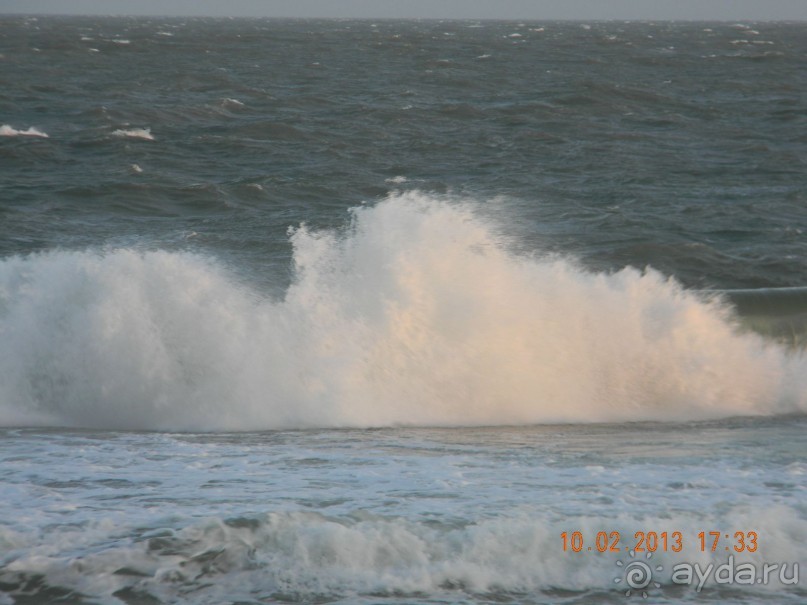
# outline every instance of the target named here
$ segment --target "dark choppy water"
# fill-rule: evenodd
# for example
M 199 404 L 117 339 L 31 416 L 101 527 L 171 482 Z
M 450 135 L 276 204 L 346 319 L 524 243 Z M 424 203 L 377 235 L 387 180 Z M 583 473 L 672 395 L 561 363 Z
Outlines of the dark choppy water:
M 132 244 L 204 250 L 264 266 L 269 258 L 287 266 L 286 226 L 304 221 L 319 227 L 341 224 L 347 208 L 399 189 L 467 195 L 484 202 L 500 197 L 525 246 L 577 255 L 597 270 L 649 264 L 691 286 L 734 287 L 803 286 L 807 281 L 804 259 L 807 41 L 803 24 L 535 23 L 44 19 L 5 19 L 1 25 L 0 113 L 3 123 L 22 131 L 32 126 L 50 135 L 46 141 L 16 137 L 2 142 L 3 209 L 0 251 L 7 254 L 61 247 Z M 153 142 L 112 134 L 149 128 Z M 199 234 L 196 242 L 184 241 L 191 232 Z
M 805 464 L 807 249 L 807 33 L 805 24 L 405 22 L 43 18 L 0 19 L 0 427 L 0 588 L 0 603 L 490 603 L 624 603 L 635 532 L 682 532 L 684 549 L 655 551 L 651 582 L 631 593 L 652 602 L 802 603 L 807 597 L 793 567 L 806 562 Z M 784 581 L 707 583 L 701 592 L 670 580 L 674 564 L 724 565 L 736 544 L 736 531 L 760 548 L 737 553 L 737 563 L 787 565 Z M 619 553 L 563 552 L 560 533 L 579 530 L 591 546 L 598 531 L 623 533 Z M 715 551 L 698 545 L 700 531 L 728 534 Z

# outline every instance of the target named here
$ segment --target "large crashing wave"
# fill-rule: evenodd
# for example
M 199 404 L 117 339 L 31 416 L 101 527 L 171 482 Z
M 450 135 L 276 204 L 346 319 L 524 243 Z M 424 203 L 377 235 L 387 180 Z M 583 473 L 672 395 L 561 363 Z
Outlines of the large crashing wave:
M 211 430 L 398 425 L 487 425 L 575 421 L 682 420 L 742 414 L 773 414 L 807 410 L 807 361 L 760 337 L 738 332 L 729 307 L 717 301 L 706 301 L 656 272 L 627 269 L 611 274 L 586 272 L 568 261 L 515 256 L 499 241 L 490 225 L 462 203 L 442 202 L 411 192 L 353 210 L 352 225 L 344 232 L 315 232 L 302 227 L 292 232 L 296 277 L 283 300 L 267 300 L 238 282 L 213 260 L 188 253 L 140 252 L 126 249 L 109 252 L 50 252 L 0 261 L 0 425 L 38 424 L 115 428 Z

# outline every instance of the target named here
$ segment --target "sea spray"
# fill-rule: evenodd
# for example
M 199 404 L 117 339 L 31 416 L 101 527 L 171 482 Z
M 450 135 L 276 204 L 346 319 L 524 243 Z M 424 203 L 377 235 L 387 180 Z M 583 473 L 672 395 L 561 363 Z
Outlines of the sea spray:
M 0 270 L 0 424 L 38 424 L 114 428 L 208 430 L 407 425 L 493 425 L 575 421 L 682 420 L 749 414 L 774 414 L 805 410 L 806 362 L 756 335 L 738 333 L 730 308 L 718 300 L 707 301 L 654 271 L 628 268 L 615 273 L 590 273 L 568 260 L 535 258 L 511 253 L 470 203 L 443 201 L 411 191 L 353 210 L 351 224 L 342 231 L 291 230 L 295 278 L 282 300 L 267 299 L 237 281 L 215 260 L 184 252 L 54 251 L 2 260 Z

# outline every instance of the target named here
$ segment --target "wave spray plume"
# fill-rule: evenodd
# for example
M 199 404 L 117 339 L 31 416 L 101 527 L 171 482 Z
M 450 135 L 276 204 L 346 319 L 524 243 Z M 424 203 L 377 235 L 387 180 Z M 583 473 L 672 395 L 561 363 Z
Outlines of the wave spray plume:
M 34 424 L 165 430 L 244 430 L 301 427 L 420 425 L 493 425 L 526 423 L 696 419 L 745 414 L 772 414 L 805 411 L 807 364 L 802 357 L 754 335 L 739 333 L 730 308 L 718 300 L 708 301 L 655 272 L 629 268 L 612 274 L 588 272 L 565 260 L 533 258 L 512 254 L 470 205 L 436 200 L 422 193 L 405 193 L 352 211 L 352 224 L 343 232 L 293 229 L 295 279 L 282 300 L 267 300 L 234 279 L 214 260 L 189 253 L 145 252 L 123 249 L 110 252 L 50 252 L 0 261 L 0 425 Z

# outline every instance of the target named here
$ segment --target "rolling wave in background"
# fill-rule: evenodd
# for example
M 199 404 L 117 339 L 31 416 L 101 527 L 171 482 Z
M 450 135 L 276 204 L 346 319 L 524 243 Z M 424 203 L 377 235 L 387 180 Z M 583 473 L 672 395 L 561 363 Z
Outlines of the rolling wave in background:
M 807 407 L 807 363 L 799 352 L 745 331 L 724 296 L 705 297 L 652 270 L 625 269 L 614 273 L 589 273 L 567 259 L 514 254 L 494 224 L 476 213 L 472 202 L 440 200 L 418 191 L 389 196 L 375 205 L 353 208 L 351 225 L 342 230 L 290 229 L 295 278 L 282 300 L 267 298 L 214 259 L 189 253 L 127 249 L 46 252 L 2 259 L 0 272 L 0 424 L 167 430 L 244 430 L 309 427 L 434 426 L 701 419 L 727 416 L 803 412 Z

